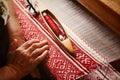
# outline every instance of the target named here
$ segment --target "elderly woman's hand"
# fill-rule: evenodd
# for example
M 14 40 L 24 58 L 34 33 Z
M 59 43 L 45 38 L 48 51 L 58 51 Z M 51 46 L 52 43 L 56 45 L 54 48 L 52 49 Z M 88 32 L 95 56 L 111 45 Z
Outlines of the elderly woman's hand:
M 46 40 L 42 41 L 40 41 L 36 39 L 31 39 L 33 40 L 30 40 L 26 42 L 19 47 L 13 51 L 10 51 L 9 55 L 8 56 L 8 61 L 7 65 L 8 63 L 8 68 L 10 68 L 16 75 L 18 79 L 22 78 L 23 77 L 29 73 L 33 71 L 33 69 L 37 68 L 36 67 L 47 55 L 49 48 L 48 44 Z

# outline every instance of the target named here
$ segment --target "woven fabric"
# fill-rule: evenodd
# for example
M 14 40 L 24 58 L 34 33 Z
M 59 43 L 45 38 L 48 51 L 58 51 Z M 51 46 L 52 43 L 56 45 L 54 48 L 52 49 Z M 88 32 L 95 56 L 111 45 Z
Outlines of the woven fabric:
M 28 14 L 28 12 L 26 12 L 26 8 L 25 5 L 24 0 L 13 0 L 15 4 L 16 13 L 17 13 L 20 26 L 24 34 L 24 38 L 25 36 L 26 40 L 29 40 L 35 38 L 39 39 L 40 41 L 45 40 L 47 40 L 50 47 L 49 55 L 48 56 L 44 62 L 44 67 L 42 67 L 47 69 L 46 73 L 48 73 L 51 78 L 54 78 L 58 80 L 72 80 L 81 79 L 83 76 L 88 75 L 90 76 L 90 72 L 92 74 L 96 74 L 97 76 L 96 78 L 99 76 L 98 74 L 105 75 L 101 73 L 98 70 L 102 68 L 99 67 L 103 66 L 103 64 L 102 62 L 91 55 L 89 53 L 85 48 L 79 45 L 78 44 L 74 39 L 70 38 L 71 41 L 74 49 L 74 56 L 72 56 L 66 51 L 61 48 L 53 39 L 49 33 L 46 29 L 45 27 L 47 27 L 42 19 L 40 15 L 36 17 L 33 16 Z M 102 79 L 101 75 L 100 78 Z M 91 79 L 93 79 L 92 76 Z M 114 77 L 117 78 L 119 77 Z M 97 70 L 97 72 L 95 71 Z M 95 73 L 99 73 L 97 74 Z M 96 80 L 98 80 L 97 78 Z

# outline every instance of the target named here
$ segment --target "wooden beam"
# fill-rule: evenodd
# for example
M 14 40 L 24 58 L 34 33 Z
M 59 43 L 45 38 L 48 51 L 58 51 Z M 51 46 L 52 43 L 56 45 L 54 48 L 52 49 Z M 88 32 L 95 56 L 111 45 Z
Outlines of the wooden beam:
M 77 0 L 77 1 L 91 12 L 96 16 L 102 21 L 106 24 L 113 30 L 120 35 L 120 0 Z

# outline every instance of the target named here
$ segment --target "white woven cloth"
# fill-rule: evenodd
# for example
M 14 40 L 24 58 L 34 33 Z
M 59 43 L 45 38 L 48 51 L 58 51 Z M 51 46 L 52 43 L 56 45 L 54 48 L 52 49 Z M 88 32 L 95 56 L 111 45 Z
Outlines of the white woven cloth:
M 115 60 L 119 58 L 120 58 L 119 54 L 120 52 L 120 38 L 111 30 L 103 23 L 100 21 L 92 14 L 88 11 L 82 6 L 74 0 L 39 0 L 39 1 L 44 3 L 47 7 L 51 9 L 53 12 L 58 18 L 61 22 L 62 22 L 75 33 L 78 37 L 82 37 L 88 44 L 97 50 L 101 53 L 101 55 L 105 56 L 108 60 L 110 62 Z M 69 30 L 68 32 L 70 33 Z

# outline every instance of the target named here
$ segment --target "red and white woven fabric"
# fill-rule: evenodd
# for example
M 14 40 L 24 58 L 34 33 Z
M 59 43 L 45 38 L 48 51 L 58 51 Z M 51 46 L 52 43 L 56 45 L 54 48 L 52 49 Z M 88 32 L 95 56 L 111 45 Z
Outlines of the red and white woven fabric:
M 26 12 L 26 8 L 25 5 L 24 0 L 13 0 L 17 15 L 18 15 L 18 18 L 20 26 L 24 34 L 24 36 L 26 39 L 27 40 L 34 38 L 36 38 L 40 40 L 41 41 L 43 40 L 47 40 L 50 46 L 49 54 L 45 61 L 44 62 L 44 68 L 49 71 L 46 71 L 46 73 L 48 73 L 53 79 L 53 75 L 56 80 L 74 80 L 78 79 L 85 80 L 89 79 L 90 80 L 103 80 L 103 77 L 104 79 L 105 80 L 118 80 L 118 79 L 120 80 L 119 76 L 114 76 L 112 79 L 110 76 L 104 77 L 103 76 L 107 75 L 105 73 L 104 75 L 101 69 L 103 69 L 103 63 L 90 54 L 89 53 L 85 48 L 81 46 L 72 38 L 69 39 L 71 40 L 74 50 L 74 56 L 72 56 L 66 51 L 62 50 L 60 46 L 52 39 L 49 33 L 45 28 L 46 26 L 44 22 L 40 16 L 35 17 L 28 14 L 28 12 Z M 110 73 L 109 75 L 113 72 L 109 72 Z M 108 70 L 110 71 L 112 69 Z M 94 77 L 92 76 L 95 75 Z M 112 75 L 114 75 L 113 73 Z M 117 73 L 116 75 L 118 75 Z M 86 77 L 83 77 L 84 76 Z

